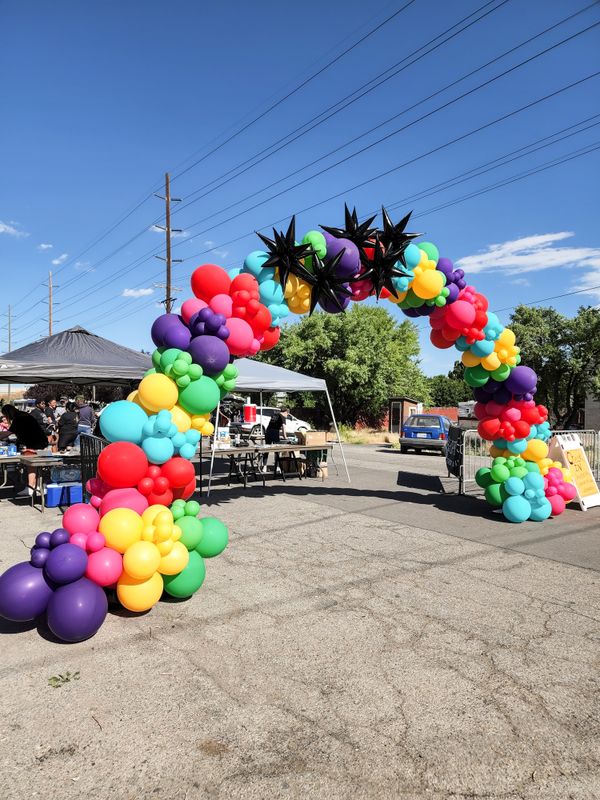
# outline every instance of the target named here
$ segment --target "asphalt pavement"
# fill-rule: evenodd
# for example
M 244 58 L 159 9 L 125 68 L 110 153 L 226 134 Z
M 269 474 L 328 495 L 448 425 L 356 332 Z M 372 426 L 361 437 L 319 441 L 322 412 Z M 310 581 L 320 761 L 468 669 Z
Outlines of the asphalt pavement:
M 270 482 L 266 488 L 217 487 L 202 512 L 220 517 L 231 529 L 231 545 L 221 557 L 207 562 L 206 584 L 189 602 L 162 602 L 143 616 L 113 610 L 94 639 L 75 645 L 58 644 L 43 626 L 1 624 L 0 685 L 2 699 L 0 797 L 133 799 L 318 798 L 353 800 L 380 798 L 591 800 L 600 796 L 599 628 L 600 508 L 586 513 L 571 509 L 552 522 L 511 525 L 489 512 L 481 499 L 456 497 L 439 455 L 403 455 L 386 447 L 347 447 L 351 484 L 331 468 L 329 480 Z M 0 502 L 1 570 L 24 558 L 38 531 L 59 525 L 58 514 Z M 70 672 L 71 678 L 54 689 L 49 679 Z

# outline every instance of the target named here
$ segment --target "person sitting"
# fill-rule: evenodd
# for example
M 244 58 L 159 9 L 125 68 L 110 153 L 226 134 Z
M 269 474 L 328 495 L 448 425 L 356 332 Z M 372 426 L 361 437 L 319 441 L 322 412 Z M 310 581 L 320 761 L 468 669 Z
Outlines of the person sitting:
M 285 421 L 288 416 L 288 409 L 284 407 L 280 412 L 273 414 L 267 427 L 265 434 L 265 444 L 279 444 L 281 441 L 281 437 L 286 438 Z M 262 471 L 267 473 L 267 468 L 269 453 L 263 454 L 263 462 Z
M 78 418 L 76 405 L 72 402 L 67 402 L 65 412 L 58 418 L 58 450 L 62 451 L 73 445 L 78 435 Z
M 14 406 L 9 404 L 2 407 L 2 413 L 10 424 L 8 431 L 0 431 L 0 441 L 5 440 L 12 436 L 16 436 L 19 445 L 23 447 L 36 450 L 45 448 L 48 444 L 47 435 L 33 415 L 19 410 Z M 28 468 L 28 484 L 22 491 L 18 493 L 17 497 L 32 496 L 36 482 L 36 468 Z

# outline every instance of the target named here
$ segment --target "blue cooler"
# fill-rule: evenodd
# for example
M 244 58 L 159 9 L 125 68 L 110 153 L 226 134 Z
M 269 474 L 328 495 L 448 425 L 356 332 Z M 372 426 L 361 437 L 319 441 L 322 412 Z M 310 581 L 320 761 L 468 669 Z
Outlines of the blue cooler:
M 46 485 L 46 500 L 45 505 L 50 508 L 61 506 L 67 506 L 83 502 L 83 495 L 82 484 L 77 482 L 68 482 L 64 483 L 50 483 Z

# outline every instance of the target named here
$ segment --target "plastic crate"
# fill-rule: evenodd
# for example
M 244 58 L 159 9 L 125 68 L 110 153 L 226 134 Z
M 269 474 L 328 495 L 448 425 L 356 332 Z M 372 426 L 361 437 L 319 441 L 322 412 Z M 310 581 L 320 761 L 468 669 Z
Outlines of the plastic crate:
M 50 508 L 54 507 L 71 505 L 83 502 L 83 497 L 82 484 L 77 482 L 69 482 L 61 484 L 51 483 L 46 485 L 46 500 L 45 505 Z

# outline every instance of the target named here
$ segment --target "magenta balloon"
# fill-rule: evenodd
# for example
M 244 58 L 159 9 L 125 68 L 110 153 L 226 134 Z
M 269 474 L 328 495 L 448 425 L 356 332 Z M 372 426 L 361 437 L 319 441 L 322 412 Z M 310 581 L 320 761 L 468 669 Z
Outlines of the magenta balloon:
M 457 330 L 461 330 L 474 322 L 476 314 L 476 310 L 472 304 L 463 300 L 458 300 L 445 308 L 446 312 L 445 316 L 447 324 L 451 327 Z
M 0 576 L 0 616 L 12 621 L 21 622 L 34 620 L 45 611 L 53 592 L 53 588 L 45 576 L 43 570 L 25 562 L 21 562 L 10 568 Z
M 193 339 L 188 347 L 188 351 L 191 355 L 194 362 L 202 367 L 204 374 L 208 376 L 214 376 L 223 370 L 229 362 L 230 353 L 228 347 L 222 339 L 216 336 L 208 335 L 203 335 Z
M 149 504 L 147 498 L 134 488 L 121 488 L 111 490 L 104 495 L 99 507 L 100 517 L 116 508 L 128 508 L 141 515 L 147 509 Z
M 47 609 L 47 620 L 50 630 L 61 640 L 68 642 L 75 642 L 82 641 L 94 635 L 100 627 L 105 619 L 108 607 L 107 599 L 103 589 L 87 578 L 83 577 L 73 583 L 59 587 L 51 596 Z
M 83 576 L 86 570 L 87 564 L 87 555 L 84 549 L 75 544 L 67 543 L 61 545 L 50 551 L 49 555 L 45 563 L 44 570 L 47 578 L 52 582 L 59 584 L 66 584 L 77 580 Z

